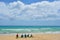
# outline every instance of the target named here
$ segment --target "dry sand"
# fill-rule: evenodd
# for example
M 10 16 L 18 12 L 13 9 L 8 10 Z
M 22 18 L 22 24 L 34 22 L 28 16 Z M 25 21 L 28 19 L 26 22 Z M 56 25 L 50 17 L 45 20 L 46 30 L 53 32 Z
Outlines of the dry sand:
M 33 37 L 31 38 L 20 38 L 20 37 L 17 39 L 16 38 L 16 36 L 14 35 L 0 35 L 0 40 L 54 40 L 60 40 L 60 34 L 33 34 Z

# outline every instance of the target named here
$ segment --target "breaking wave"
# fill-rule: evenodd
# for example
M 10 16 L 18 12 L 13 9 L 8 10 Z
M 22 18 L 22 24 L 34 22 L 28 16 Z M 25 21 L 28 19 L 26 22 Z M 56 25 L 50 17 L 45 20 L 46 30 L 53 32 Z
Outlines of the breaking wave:
M 3 33 L 1 34 L 5 33 L 3 34 L 8 33 L 60 33 L 60 28 L 24 28 L 20 29 L 0 29 L 0 34 Z

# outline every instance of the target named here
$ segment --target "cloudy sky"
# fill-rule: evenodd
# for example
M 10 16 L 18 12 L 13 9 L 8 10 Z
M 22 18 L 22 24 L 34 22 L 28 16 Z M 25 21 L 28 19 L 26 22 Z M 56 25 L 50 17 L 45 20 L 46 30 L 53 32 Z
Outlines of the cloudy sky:
M 36 25 L 41 26 L 60 26 L 60 0 L 0 0 L 0 25 L 28 25 L 33 26 L 31 25 L 38 26 Z

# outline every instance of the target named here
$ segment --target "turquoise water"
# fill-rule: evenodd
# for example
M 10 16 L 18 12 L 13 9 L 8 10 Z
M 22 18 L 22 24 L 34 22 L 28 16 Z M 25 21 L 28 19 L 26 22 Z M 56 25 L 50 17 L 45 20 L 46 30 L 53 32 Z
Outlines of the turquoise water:
M 0 26 L 0 34 L 13 33 L 60 33 L 60 26 Z

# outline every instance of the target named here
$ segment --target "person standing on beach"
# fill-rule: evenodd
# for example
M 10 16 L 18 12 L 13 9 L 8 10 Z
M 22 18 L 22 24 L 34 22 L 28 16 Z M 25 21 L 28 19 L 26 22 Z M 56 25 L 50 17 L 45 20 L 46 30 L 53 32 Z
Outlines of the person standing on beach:
M 26 38 L 27 37 L 25 33 L 24 37 Z
M 19 37 L 17 33 L 16 36 L 17 39 Z

